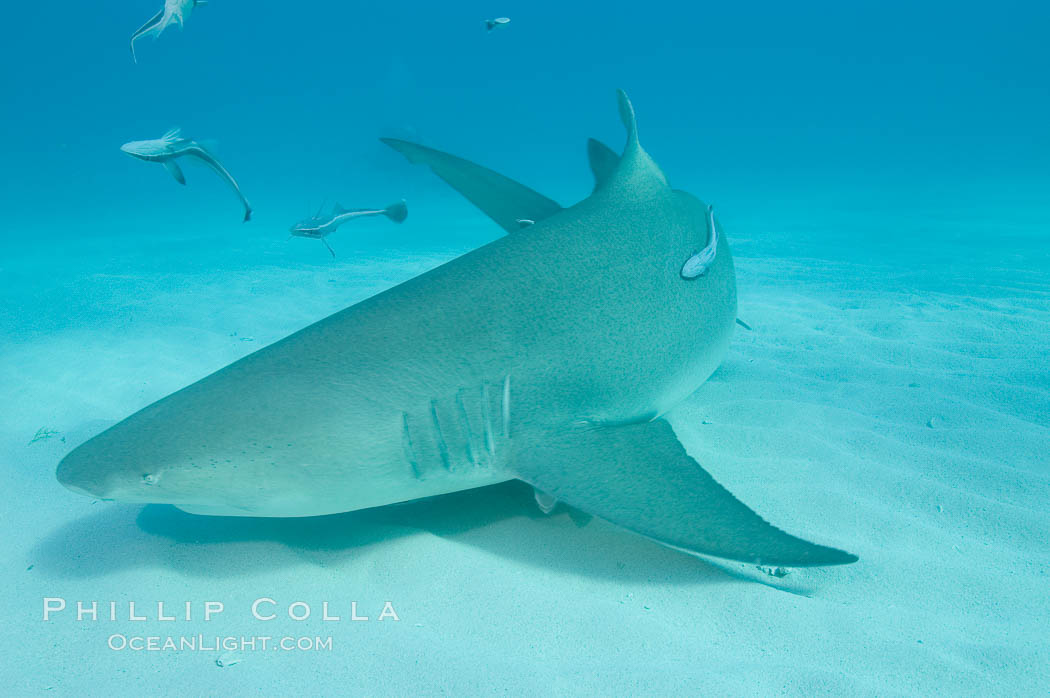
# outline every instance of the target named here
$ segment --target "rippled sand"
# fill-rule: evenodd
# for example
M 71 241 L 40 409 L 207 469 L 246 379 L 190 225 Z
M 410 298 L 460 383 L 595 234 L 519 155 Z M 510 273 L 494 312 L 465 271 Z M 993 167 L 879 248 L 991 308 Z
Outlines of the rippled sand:
M 310 693 L 340 685 L 353 694 L 510 691 L 515 694 L 712 693 L 1016 694 L 1045 692 L 1050 472 L 1050 274 L 1034 270 L 1026 255 L 955 264 L 920 255 L 820 258 L 743 238 L 738 246 L 740 315 L 754 331 L 738 330 L 729 357 L 709 382 L 670 416 L 688 450 L 723 484 L 767 519 L 788 531 L 857 553 L 861 562 L 842 568 L 795 570 L 778 579 L 746 565 L 690 558 L 595 520 L 581 527 L 562 509 L 549 518 L 538 514 L 527 489 L 514 483 L 401 506 L 310 520 L 211 519 L 157 506 L 143 508 L 90 501 L 63 490 L 53 479 L 54 466 L 69 448 L 132 411 L 289 332 L 449 258 L 452 250 L 407 256 L 399 253 L 283 258 L 286 248 L 265 244 L 234 269 L 171 245 L 167 255 L 145 255 L 128 241 L 110 249 L 108 258 L 75 255 L 57 271 L 45 252 L 26 247 L 6 266 L 24 278 L 0 346 L 0 453 L 5 500 L 7 593 L 0 599 L 0 615 L 18 629 L 0 638 L 4 683 L 18 693 L 104 694 L 144 685 L 185 695 L 221 692 Z M 334 652 L 243 652 L 234 666 L 215 665 L 222 652 L 116 652 L 105 648 L 113 633 L 157 635 L 332 635 Z M 227 609 L 213 621 L 76 622 L 68 612 L 45 624 L 40 618 L 44 596 L 89 601 L 223 601 Z M 310 621 L 253 621 L 248 607 L 258 597 L 312 604 Z M 344 621 L 324 623 L 316 617 L 326 599 Z M 401 621 L 375 621 L 385 601 L 391 601 Z M 372 621 L 348 622 L 350 601 Z M 58 433 L 29 444 L 41 427 Z

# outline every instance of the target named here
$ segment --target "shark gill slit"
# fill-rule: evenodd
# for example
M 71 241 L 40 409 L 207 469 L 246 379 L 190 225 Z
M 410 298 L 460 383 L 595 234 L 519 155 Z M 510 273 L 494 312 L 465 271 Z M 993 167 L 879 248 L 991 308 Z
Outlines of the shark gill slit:
M 409 418 L 407 412 L 402 412 L 402 443 L 405 457 L 409 464 L 414 478 L 421 481 L 423 478 L 413 446 L 409 425 Z
M 459 390 L 456 394 L 455 398 L 464 436 L 466 460 L 476 468 L 480 464 L 475 454 L 474 439 L 466 407 L 463 400 L 463 391 Z
M 493 434 L 490 391 L 487 383 L 482 383 L 481 392 L 481 400 L 482 420 L 485 444 L 486 448 L 491 456 L 495 456 L 495 442 Z
M 452 472 L 452 466 L 447 446 L 440 424 L 437 411 L 437 402 L 432 400 L 430 409 L 435 437 L 443 465 L 446 471 Z
M 510 438 L 510 377 L 509 373 L 504 379 L 502 397 L 502 428 L 504 438 Z

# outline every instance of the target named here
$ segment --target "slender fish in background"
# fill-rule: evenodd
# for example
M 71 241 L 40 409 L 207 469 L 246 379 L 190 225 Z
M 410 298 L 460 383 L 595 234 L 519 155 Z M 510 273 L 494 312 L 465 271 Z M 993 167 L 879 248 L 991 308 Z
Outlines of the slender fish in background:
M 485 24 L 487 31 L 491 31 L 496 28 L 510 23 L 510 19 L 506 17 L 500 17 L 495 19 L 485 20 Z
M 128 142 L 121 147 L 122 151 L 134 157 L 145 161 L 161 163 L 181 185 L 186 183 L 182 170 L 175 159 L 182 157 L 193 157 L 203 162 L 229 183 L 239 198 L 245 210 L 243 222 L 249 221 L 252 213 L 252 209 L 242 193 L 237 182 L 219 161 L 200 144 L 190 139 L 182 137 L 180 129 L 172 129 L 159 139 Z
M 164 7 L 132 34 L 130 45 L 133 61 L 137 64 L 137 59 L 135 51 L 135 41 L 141 37 L 149 35 L 155 38 L 161 34 L 171 23 L 176 23 L 181 29 L 195 7 L 206 4 L 206 0 L 165 0 Z
M 348 210 L 337 204 L 330 215 L 324 216 L 319 213 L 296 224 L 290 230 L 292 236 L 319 239 L 334 257 L 335 253 L 325 238 L 330 234 L 334 232 L 343 224 L 355 218 L 373 216 L 384 215 L 396 223 L 402 223 L 407 217 L 407 205 L 403 199 L 383 209 L 362 209 Z

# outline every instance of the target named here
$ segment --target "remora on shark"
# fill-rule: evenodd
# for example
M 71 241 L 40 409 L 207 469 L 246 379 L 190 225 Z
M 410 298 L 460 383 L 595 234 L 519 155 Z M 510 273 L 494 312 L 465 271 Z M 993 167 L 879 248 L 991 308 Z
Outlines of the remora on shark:
M 147 407 L 75 449 L 58 465 L 57 478 L 70 489 L 109 500 L 170 503 L 192 513 L 255 516 L 311 516 L 379 506 L 518 478 L 534 486 L 547 506 L 555 499 L 686 552 L 768 565 L 802 566 L 850 563 L 856 556 L 794 537 L 768 524 L 715 481 L 683 448 L 663 415 L 706 380 L 726 355 L 736 315 L 735 271 L 725 235 L 718 235 L 715 255 L 701 276 L 683 279 L 683 264 L 708 244 L 708 206 L 690 195 L 673 189 L 639 143 L 631 104 L 620 92 L 620 115 L 629 135 L 622 157 L 591 145 L 596 191 L 568 209 L 490 170 L 432 149 L 399 141 L 386 141 L 414 161 L 426 164 L 498 222 L 510 234 L 303 329 Z M 536 222 L 521 229 L 521 218 Z

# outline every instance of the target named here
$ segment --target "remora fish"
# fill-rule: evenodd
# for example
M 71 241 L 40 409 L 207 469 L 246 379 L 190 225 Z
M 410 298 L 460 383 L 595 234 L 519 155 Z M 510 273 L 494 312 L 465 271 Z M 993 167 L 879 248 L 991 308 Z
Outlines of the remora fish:
M 171 24 L 176 23 L 181 29 L 195 7 L 206 4 L 206 0 L 165 0 L 164 7 L 132 34 L 130 45 L 133 61 L 137 64 L 137 57 L 135 51 L 135 41 L 141 37 L 149 35 L 155 38 L 161 34 Z
M 294 225 L 290 230 L 292 236 L 319 239 L 326 247 L 334 257 L 335 253 L 325 238 L 330 234 L 334 232 L 343 224 L 355 218 L 383 215 L 396 223 L 402 223 L 407 217 L 407 204 L 402 200 L 383 209 L 364 209 L 348 210 L 337 204 L 329 216 L 323 216 L 319 213 Z
M 175 160 L 181 157 L 193 157 L 203 162 L 230 184 L 239 198 L 245 210 L 243 222 L 250 221 L 252 209 L 242 193 L 237 182 L 221 163 L 201 145 L 191 139 L 183 138 L 179 129 L 172 129 L 159 139 L 128 142 L 121 147 L 122 151 L 138 159 L 162 164 L 180 184 L 187 184 L 181 168 Z
M 129 502 L 166 502 L 200 515 L 311 516 L 378 506 L 519 478 L 536 487 L 545 506 L 561 501 L 680 550 L 760 564 L 794 566 L 843 564 L 858 559 L 849 553 L 796 538 L 768 524 L 715 481 L 683 448 L 663 415 L 705 381 L 725 356 L 736 318 L 735 271 L 725 235 L 718 235 L 718 251 L 702 276 L 687 280 L 679 274 L 684 262 L 708 241 L 707 205 L 673 188 L 639 144 L 632 106 L 620 92 L 620 113 L 628 132 L 627 147 L 586 200 L 543 217 L 533 210 L 536 193 L 517 184 L 523 205 L 516 218 L 536 221 L 495 241 L 299 331 L 146 408 L 73 450 L 58 466 L 57 477 L 66 487 L 91 496 Z M 460 159 L 459 187 L 485 187 L 490 171 Z M 421 162 L 455 170 L 438 150 L 408 148 Z M 502 207 L 516 190 L 505 186 L 499 199 Z M 472 190 L 473 200 L 496 200 L 485 192 Z

